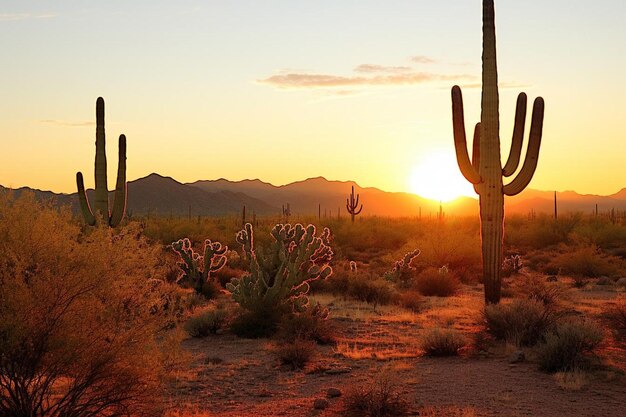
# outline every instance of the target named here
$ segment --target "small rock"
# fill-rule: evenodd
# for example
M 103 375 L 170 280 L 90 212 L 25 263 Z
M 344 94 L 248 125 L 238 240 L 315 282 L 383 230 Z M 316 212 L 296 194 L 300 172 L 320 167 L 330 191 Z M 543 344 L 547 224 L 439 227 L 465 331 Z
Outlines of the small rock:
M 525 354 L 523 351 L 519 350 L 517 351 L 515 351 L 509 358 L 509 363 L 512 364 L 523 362 L 525 361 Z
M 616 281 L 616 285 L 619 287 L 626 288 L 626 278 L 621 278 Z
M 322 410 L 326 409 L 330 405 L 327 399 L 319 398 L 314 400 L 314 404 L 313 405 L 314 409 L 318 410 Z
M 339 397 L 342 395 L 342 391 L 336 388 L 332 387 L 327 390 L 327 397 L 330 398 L 334 398 Z
M 557 282 L 558 280 L 557 276 L 553 275 L 551 275 L 547 277 L 546 281 L 549 282 Z
M 613 283 L 613 281 L 607 276 L 602 276 L 598 278 L 597 285 L 612 285 Z

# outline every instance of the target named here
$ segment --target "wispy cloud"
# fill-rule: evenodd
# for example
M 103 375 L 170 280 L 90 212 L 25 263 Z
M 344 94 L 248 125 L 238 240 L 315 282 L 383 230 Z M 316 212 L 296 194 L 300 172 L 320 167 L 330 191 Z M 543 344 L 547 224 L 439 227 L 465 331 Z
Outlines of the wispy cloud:
M 96 122 L 90 121 L 69 121 L 53 119 L 47 119 L 43 120 L 39 120 L 38 123 L 43 124 L 58 126 L 71 127 L 83 127 L 94 126 Z
M 412 62 L 422 64 L 433 64 L 437 62 L 434 59 L 427 56 L 418 55 L 416 56 L 412 56 L 411 59 Z
M 30 13 L 0 13 L 0 22 L 13 21 L 27 20 L 32 19 L 46 19 L 53 18 L 59 15 L 55 13 L 40 13 L 36 14 Z
M 346 87 L 363 86 L 382 86 L 415 85 L 429 82 L 447 80 L 462 80 L 475 79 L 475 77 L 465 74 L 439 74 L 420 72 L 411 72 L 409 73 L 384 75 L 364 76 L 345 76 L 325 74 L 297 73 L 282 74 L 274 75 L 264 79 L 258 80 L 259 83 L 270 85 L 276 88 L 283 89 L 305 89 Z
M 398 73 L 414 71 L 411 67 L 405 66 L 389 66 L 369 64 L 362 64 L 353 69 L 355 72 L 366 73 Z

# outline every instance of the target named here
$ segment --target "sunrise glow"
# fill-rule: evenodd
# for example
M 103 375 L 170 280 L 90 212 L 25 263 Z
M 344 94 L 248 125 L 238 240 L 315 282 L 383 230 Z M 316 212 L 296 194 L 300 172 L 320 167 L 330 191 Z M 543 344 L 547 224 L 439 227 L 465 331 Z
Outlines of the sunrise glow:
M 421 158 L 417 164 L 413 167 L 409 181 L 410 191 L 423 197 L 438 201 L 447 202 L 455 199 L 461 196 L 466 196 L 477 197 L 472 187 L 461 175 L 458 170 L 454 156 L 442 151 L 436 151 Z

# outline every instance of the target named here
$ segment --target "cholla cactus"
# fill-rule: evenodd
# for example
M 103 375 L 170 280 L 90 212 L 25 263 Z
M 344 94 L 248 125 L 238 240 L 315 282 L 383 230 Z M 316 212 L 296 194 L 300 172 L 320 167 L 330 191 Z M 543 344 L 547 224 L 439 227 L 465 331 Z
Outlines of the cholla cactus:
M 197 293 L 201 293 L 205 283 L 209 282 L 212 273 L 219 271 L 226 263 L 227 259 L 225 255 L 228 248 L 219 242 L 213 242 L 208 239 L 204 241 L 203 256 L 194 251 L 188 238 L 185 238 L 172 243 L 172 249 L 180 256 L 181 260 L 177 265 L 181 268 L 182 272 L 177 283 L 192 286 Z
M 502 272 L 503 276 L 508 277 L 515 273 L 519 273 L 521 270 L 523 265 L 521 255 L 513 255 L 508 257 L 504 260 L 503 265 Z
M 356 273 L 357 271 L 357 263 L 354 261 L 350 261 L 349 264 L 350 268 L 350 272 L 352 273 Z
M 395 262 L 393 269 L 389 271 L 385 274 L 385 278 L 391 281 L 399 284 L 405 286 L 409 283 L 413 275 L 416 270 L 411 264 L 414 259 L 422 252 L 418 249 L 414 249 L 416 250 L 406 253 L 402 259 Z
M 236 239 L 242 246 L 244 253 L 250 264 L 250 273 L 239 279 L 234 277 L 227 286 L 235 300 L 245 309 L 254 313 L 265 314 L 288 306 L 295 311 L 303 311 L 308 304 L 309 283 L 318 279 L 324 279 L 331 275 L 332 270 L 329 264 L 333 254 L 329 241 L 331 232 L 326 227 L 319 237 L 315 236 L 316 228 L 312 225 L 305 227 L 300 224 L 278 224 L 270 231 L 274 241 L 270 248 L 266 250 L 254 247 L 253 226 L 248 223 L 243 230 L 237 233 Z

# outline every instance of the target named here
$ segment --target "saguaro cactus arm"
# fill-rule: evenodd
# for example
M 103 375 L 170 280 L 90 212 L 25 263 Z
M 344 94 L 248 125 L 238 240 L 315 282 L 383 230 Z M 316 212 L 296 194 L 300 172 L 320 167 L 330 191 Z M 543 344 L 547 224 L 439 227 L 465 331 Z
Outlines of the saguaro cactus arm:
M 127 198 L 126 169 L 126 137 L 122 134 L 119 138 L 119 156 L 117 177 L 116 184 L 116 189 L 114 197 L 114 202 L 110 217 L 110 227 L 116 227 L 120 223 L 124 216 L 126 210 Z
M 95 217 L 92 212 L 85 190 L 83 176 L 79 171 L 76 175 L 77 186 L 78 190 L 78 194 L 80 205 L 81 211 L 86 222 L 88 224 L 91 226 L 95 225 L 96 221 Z
M 511 176 L 516 170 L 520 161 L 525 126 L 525 122 L 527 107 L 527 97 L 525 93 L 520 93 L 518 96 L 516 108 L 514 128 L 509 156 L 503 170 L 503 175 L 507 177 Z
M 537 166 L 543 128 L 544 110 L 545 105 L 543 98 L 539 97 L 534 101 L 531 127 L 527 152 L 522 168 L 516 177 L 511 183 L 504 185 L 503 190 L 504 194 L 511 196 L 519 194 L 530 183 Z
M 477 184 L 481 182 L 481 178 L 478 172 L 478 165 L 473 165 L 470 161 L 468 152 L 464 118 L 464 114 L 462 94 L 461 90 L 459 86 L 454 86 L 451 93 L 452 97 L 453 125 L 454 143 L 458 164 L 462 174 L 471 184 Z M 476 153 L 476 140 L 474 140 L 474 153 Z

